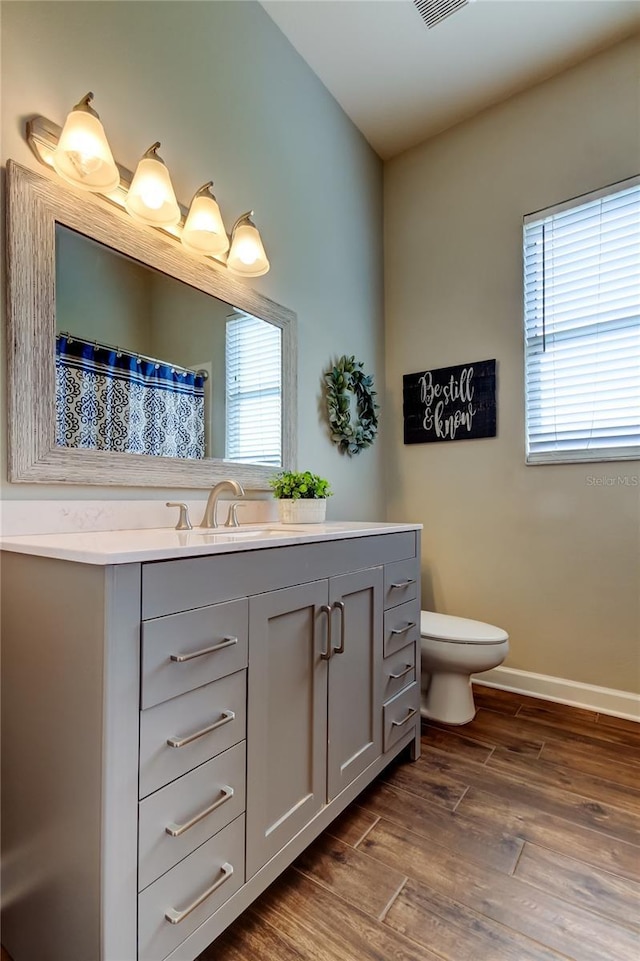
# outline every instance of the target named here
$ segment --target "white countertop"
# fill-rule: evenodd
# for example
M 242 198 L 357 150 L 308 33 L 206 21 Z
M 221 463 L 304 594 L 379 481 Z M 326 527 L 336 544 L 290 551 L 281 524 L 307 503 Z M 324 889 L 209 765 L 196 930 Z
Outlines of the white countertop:
M 423 525 L 367 522 L 334 522 L 330 523 L 291 526 L 274 523 L 207 530 L 197 528 L 191 531 L 177 531 L 172 528 L 66 533 L 14 536 L 0 538 L 0 550 L 41 556 L 96 565 L 107 565 L 159 560 L 253 550 L 272 547 L 407 531 L 420 530 Z

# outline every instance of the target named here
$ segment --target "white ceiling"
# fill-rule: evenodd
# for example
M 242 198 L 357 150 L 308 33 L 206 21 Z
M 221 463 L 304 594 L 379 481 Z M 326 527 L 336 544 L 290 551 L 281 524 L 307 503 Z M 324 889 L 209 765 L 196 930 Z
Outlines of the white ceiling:
M 578 62 L 640 29 L 640 0 L 475 0 L 429 30 L 411 0 L 260 0 L 264 8 L 382 158 L 387 159 L 491 105 Z

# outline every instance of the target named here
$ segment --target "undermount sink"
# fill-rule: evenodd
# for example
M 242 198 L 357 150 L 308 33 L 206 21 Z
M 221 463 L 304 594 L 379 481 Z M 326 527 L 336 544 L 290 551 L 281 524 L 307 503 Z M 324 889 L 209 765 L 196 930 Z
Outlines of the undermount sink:
M 218 528 L 213 531 L 203 532 L 201 533 L 212 533 L 226 535 L 233 537 L 247 537 L 264 535 L 264 537 L 275 536 L 285 537 L 297 534 L 324 533 L 326 529 L 323 525 L 317 524 L 312 524 L 305 526 L 298 527 L 287 524 L 279 524 L 270 525 L 266 525 L 253 527 L 249 525 L 236 528 Z
M 190 531 L 189 534 L 198 536 L 204 538 L 209 538 L 239 540 L 247 538 L 258 538 L 262 537 L 266 538 L 275 536 L 284 537 L 297 533 L 305 533 L 289 526 L 275 527 L 262 526 L 258 527 L 243 526 L 238 528 L 229 528 L 199 529 Z
M 265 536 L 270 536 L 275 533 L 280 533 L 268 528 L 225 528 L 221 529 L 219 528 L 212 531 L 201 531 L 202 534 L 213 534 L 216 536 L 220 536 L 237 539 Z

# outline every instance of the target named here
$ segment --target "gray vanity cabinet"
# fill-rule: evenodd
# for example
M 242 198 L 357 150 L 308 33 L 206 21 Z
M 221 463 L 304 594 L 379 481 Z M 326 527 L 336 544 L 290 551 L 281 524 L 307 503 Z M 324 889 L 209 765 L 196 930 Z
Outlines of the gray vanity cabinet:
M 251 671 L 249 677 L 248 768 L 252 774 L 247 793 L 247 840 L 246 873 L 249 879 L 324 807 L 382 754 L 382 714 L 381 689 L 383 568 L 379 567 L 251 597 L 249 610 Z
M 419 531 L 406 529 L 277 547 L 102 566 L 7 551 L 2 560 L 2 668 L 3 942 L 16 961 L 193 961 L 404 748 L 419 754 Z

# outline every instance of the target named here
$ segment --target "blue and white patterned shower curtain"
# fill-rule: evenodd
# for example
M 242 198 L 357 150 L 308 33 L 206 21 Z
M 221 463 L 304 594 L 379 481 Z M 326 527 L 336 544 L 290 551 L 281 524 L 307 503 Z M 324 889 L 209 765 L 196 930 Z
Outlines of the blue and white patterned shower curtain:
M 205 454 L 204 427 L 204 380 L 201 375 L 153 362 L 103 346 L 86 343 L 64 335 L 56 337 L 56 443 L 60 446 L 185 458 L 203 458 Z

